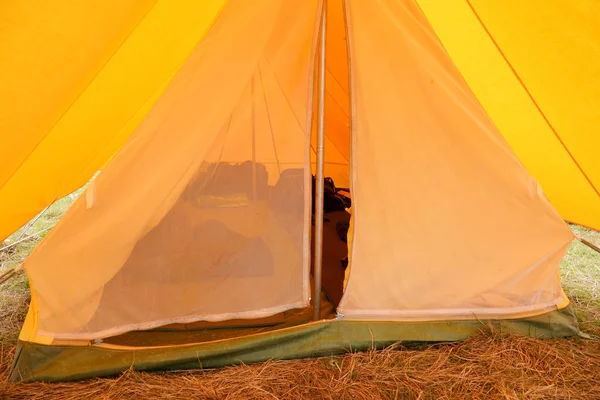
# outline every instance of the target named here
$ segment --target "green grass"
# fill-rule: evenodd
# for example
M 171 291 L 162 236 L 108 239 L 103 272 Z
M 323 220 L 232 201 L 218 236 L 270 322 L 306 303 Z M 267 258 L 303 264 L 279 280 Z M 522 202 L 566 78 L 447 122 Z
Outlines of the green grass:
M 600 254 L 591 249 L 577 240 L 575 240 L 561 263 L 561 274 L 563 287 L 567 295 L 572 301 L 579 320 L 581 329 L 600 336 Z M 575 225 L 570 226 L 575 234 L 596 244 L 600 244 L 600 232 L 594 231 Z

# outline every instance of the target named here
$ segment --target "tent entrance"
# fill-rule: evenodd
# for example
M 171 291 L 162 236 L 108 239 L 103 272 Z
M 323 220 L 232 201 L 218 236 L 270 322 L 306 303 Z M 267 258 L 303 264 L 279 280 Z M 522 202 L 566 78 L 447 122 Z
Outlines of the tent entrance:
M 350 190 L 352 173 L 350 160 L 351 138 L 350 96 L 349 85 L 349 62 L 346 38 L 347 30 L 344 14 L 344 3 L 340 1 L 326 1 L 323 8 L 325 15 L 319 36 L 319 43 L 315 65 L 315 84 L 313 88 L 313 119 L 311 135 L 311 171 L 317 182 L 313 181 L 313 205 L 318 195 L 317 184 L 325 182 L 324 199 L 324 221 L 316 221 L 316 210 L 313 206 L 312 254 L 321 260 L 320 271 L 313 256 L 311 272 L 321 277 L 321 287 L 336 308 L 343 295 L 348 252 L 346 233 L 348 232 L 350 217 L 350 201 L 345 205 L 336 200 L 340 198 L 351 199 Z M 322 233 L 320 252 L 316 252 L 314 237 Z M 324 31 L 325 37 L 325 46 L 320 38 Z M 322 164 L 322 170 L 318 169 L 321 160 Z M 322 149 L 322 160 L 318 158 Z M 319 172 L 324 179 L 320 181 Z M 348 188 L 343 190 L 335 188 Z
M 343 295 L 344 289 L 344 283 L 348 257 L 347 236 L 351 214 L 342 208 L 341 210 L 325 211 L 323 225 L 323 243 L 322 256 L 321 279 L 322 290 L 332 304 L 337 307 Z M 314 251 L 315 242 L 313 237 L 312 246 L 312 255 Z M 311 273 L 314 277 L 314 262 L 311 269 Z M 315 224 L 313 224 L 313 232 L 315 228 Z

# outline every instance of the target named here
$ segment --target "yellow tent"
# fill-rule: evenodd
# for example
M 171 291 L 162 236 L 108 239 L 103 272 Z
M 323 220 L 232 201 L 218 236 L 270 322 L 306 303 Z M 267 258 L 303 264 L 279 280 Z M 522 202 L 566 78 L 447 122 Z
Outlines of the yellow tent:
M 53 200 L 79 187 L 121 147 L 117 155 L 25 262 L 32 290 L 32 304 L 22 331 L 12 378 L 57 380 L 115 373 L 133 364 L 137 369 L 202 367 L 338 352 L 348 347 L 383 346 L 398 340 L 456 340 L 470 335 L 484 319 L 516 332 L 548 337 L 576 334 L 579 328 L 560 286 L 558 265 L 573 236 L 562 218 L 600 228 L 598 196 L 594 184 L 600 177 L 589 157 L 594 138 L 581 138 L 597 119 L 592 89 L 577 96 L 555 82 L 565 74 L 561 65 L 544 66 L 547 77 L 573 99 L 566 105 L 532 73 L 535 59 L 551 49 L 522 50 L 523 37 L 495 36 L 494 29 L 513 14 L 494 12 L 489 4 L 411 0 L 329 0 L 327 8 L 325 131 L 325 173 L 342 186 L 350 186 L 353 206 L 348 284 L 339 302 L 325 298 L 320 321 L 308 322 L 313 294 L 310 288 L 310 181 L 315 159 L 317 45 L 323 1 L 232 0 L 197 2 L 72 2 L 24 13 L 19 7 L 3 5 L 2 24 L 12 30 L 1 45 L 19 56 L 2 53 L 7 98 L 1 132 L 5 132 L 0 186 L 1 236 L 8 235 Z M 529 38 L 544 27 L 526 20 L 536 13 L 526 7 L 519 11 Z M 579 37 L 594 33 L 595 25 L 578 24 Z M 537 176 L 562 216 L 554 210 L 531 173 Z M 591 68 L 571 78 L 574 86 L 589 73 Z M 13 79 L 28 73 L 31 80 Z M 21 131 L 26 140 L 13 139 Z

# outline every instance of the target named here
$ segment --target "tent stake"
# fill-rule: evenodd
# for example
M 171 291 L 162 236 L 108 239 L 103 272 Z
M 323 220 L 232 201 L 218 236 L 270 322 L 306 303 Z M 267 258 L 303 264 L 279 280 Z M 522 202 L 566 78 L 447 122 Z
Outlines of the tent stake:
M 599 247 L 596 245 L 577 235 L 575 235 L 577 239 L 578 240 L 585 245 L 599 253 L 600 253 L 600 247 Z
M 53 205 L 55 201 L 54 200 L 51 204 L 46 207 L 32 220 L 29 223 L 26 227 L 17 238 L 16 241 L 19 241 L 25 234 L 35 223 L 38 219 L 42 217 L 47 210 Z
M 326 30 L 326 22 L 327 0 L 323 0 L 323 7 L 321 25 L 320 58 L 319 69 L 319 97 L 318 120 L 317 168 L 316 177 L 315 228 L 314 274 L 314 311 L 313 318 L 315 321 L 320 319 L 321 297 L 322 265 L 323 230 L 324 208 L 324 143 L 325 91 L 325 84 Z
M 16 276 L 22 269 L 23 268 L 23 264 L 22 263 L 11 269 L 7 270 L 7 271 L 0 275 L 0 285 L 12 278 Z
M 0 252 L 2 252 L 18 244 L 26 241 L 34 237 L 51 229 L 53 227 L 48 227 L 28 236 L 24 238 L 14 242 L 4 247 L 0 248 Z

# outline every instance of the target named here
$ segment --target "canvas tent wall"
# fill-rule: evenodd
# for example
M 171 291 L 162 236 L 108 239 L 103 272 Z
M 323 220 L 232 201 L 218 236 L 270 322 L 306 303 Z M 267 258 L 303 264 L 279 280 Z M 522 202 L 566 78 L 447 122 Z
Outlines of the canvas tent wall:
M 29 0 L 20 0 L 0 4 L 0 89 L 0 209 L 0 240 L 3 240 L 54 201 L 82 186 L 114 155 L 146 114 L 222 9 L 227 0 L 148 0 L 125 3 L 119 0 L 81 1 L 54 0 L 43 5 Z M 600 123 L 597 104 L 600 91 L 599 3 L 594 0 L 575 0 L 567 2 L 549 2 L 542 0 L 497 2 L 477 0 L 417 0 L 419 5 L 472 90 L 530 173 L 541 183 L 548 198 L 566 220 L 600 230 L 599 171 L 595 151 L 599 145 L 595 129 Z
M 597 130 L 600 114 L 598 107 L 600 88 L 600 3 L 593 0 L 578 0 L 566 2 L 537 0 L 527 1 L 510 0 L 499 2 L 480 0 L 453 0 L 447 1 L 419 0 L 420 5 L 467 82 L 512 148 L 534 177 L 541 183 L 548 198 L 566 220 L 600 230 L 600 165 L 595 154 L 600 142 Z
M 353 202 L 353 230 L 349 283 L 338 310 L 338 318 L 207 341 L 126 344 L 110 339 L 142 330 L 146 338 L 158 335 L 152 328 L 205 321 L 253 320 L 310 307 L 309 268 L 310 188 L 315 52 L 323 1 L 231 0 L 221 10 L 218 17 L 124 147 L 24 263 L 32 288 L 32 303 L 20 337 L 20 346 L 13 370 L 12 379 L 66 379 L 114 373 L 133 365 L 139 369 L 209 366 L 329 353 L 404 340 L 456 340 L 470 335 L 484 319 L 517 332 L 547 337 L 575 334 L 578 328 L 559 283 L 558 265 L 573 235 L 495 127 L 440 43 L 416 1 L 328 1 L 328 25 L 332 27 L 331 53 L 343 54 L 339 47 L 347 44 L 347 58 L 336 58 L 328 73 L 329 99 L 347 98 L 326 103 L 326 119 L 347 107 L 351 125 L 329 118 L 330 146 L 344 156 L 340 138 L 345 133 L 351 141 L 347 157 Z

